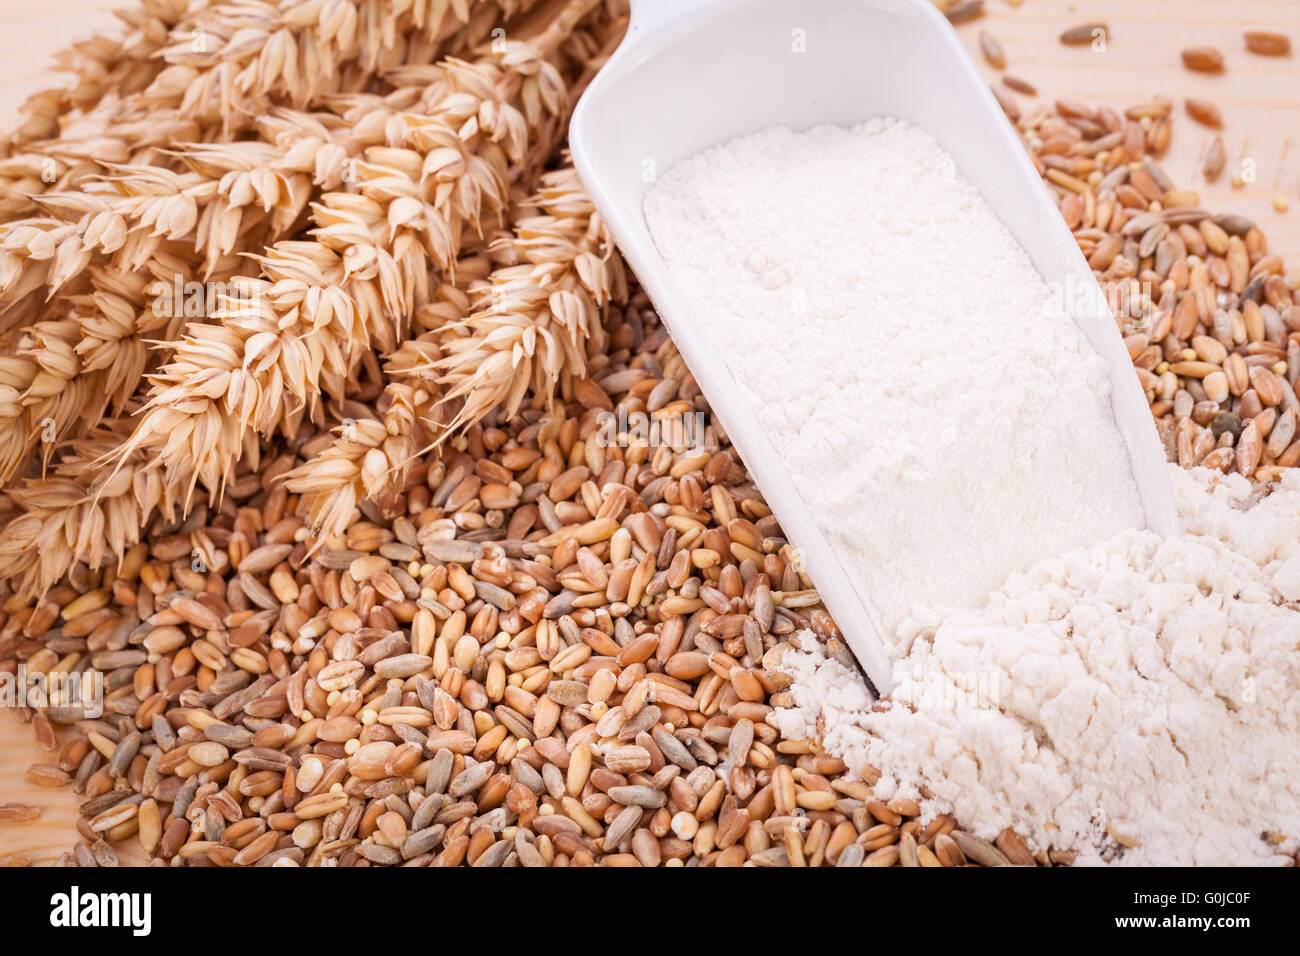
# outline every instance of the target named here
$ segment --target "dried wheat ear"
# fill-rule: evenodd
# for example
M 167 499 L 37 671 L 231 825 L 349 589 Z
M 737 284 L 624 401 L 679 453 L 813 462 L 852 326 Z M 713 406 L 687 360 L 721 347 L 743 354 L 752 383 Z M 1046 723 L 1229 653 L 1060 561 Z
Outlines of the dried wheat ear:
M 20 514 L 0 535 L 0 572 L 25 593 L 39 593 L 80 560 L 118 559 L 153 520 L 187 513 L 197 499 L 217 500 L 240 462 L 277 437 L 295 436 L 303 423 L 347 430 L 336 446 L 293 474 L 294 486 L 307 488 L 321 539 L 343 529 L 359 496 L 399 489 L 413 455 L 433 451 L 500 401 L 549 403 L 561 375 L 581 373 L 597 308 L 624 287 L 612 243 L 593 219 L 571 171 L 557 170 L 572 96 L 615 45 L 627 18 L 622 4 L 597 0 L 391 3 L 340 1 L 291 5 L 147 3 L 125 15 L 125 36 L 79 45 L 62 57 L 75 79 L 67 89 L 33 96 L 6 147 L 0 253 L 0 476 Z M 510 311 L 514 341 L 507 344 L 491 317 L 530 294 L 527 316 Z M 562 294 L 537 300 L 536 287 L 549 282 Z M 372 425 L 383 419 L 386 437 L 377 441 Z

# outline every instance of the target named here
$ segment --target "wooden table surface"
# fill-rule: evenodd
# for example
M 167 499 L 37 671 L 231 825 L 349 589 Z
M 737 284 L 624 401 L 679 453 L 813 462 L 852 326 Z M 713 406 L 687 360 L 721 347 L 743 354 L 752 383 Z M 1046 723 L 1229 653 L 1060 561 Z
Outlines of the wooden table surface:
M 1007 71 L 1036 85 L 1041 101 L 1064 98 L 1121 108 L 1158 94 L 1178 103 L 1173 141 L 1163 164 L 1179 187 L 1199 190 L 1204 208 L 1246 214 L 1266 230 L 1272 249 L 1291 258 L 1291 268 L 1300 268 L 1300 1 L 1292 0 L 1120 0 L 1026 0 L 1015 6 L 1005 0 L 985 0 L 986 16 L 959 26 L 958 32 L 990 81 L 997 82 L 997 73 L 978 56 L 978 34 L 985 29 L 998 39 L 1007 56 Z M 27 93 L 51 85 L 57 76 L 43 69 L 51 54 L 71 40 L 116 23 L 109 10 L 131 0 L 48 0 L 20 6 L 7 0 L 0 22 L 0 122 L 7 123 Z M 22 775 L 29 764 L 51 758 L 34 746 L 29 729 L 0 714 L 0 804 L 10 801 L 39 804 L 46 809 L 37 823 L 0 824 L 0 857 L 22 853 L 37 862 L 48 862 L 73 843 L 76 801 L 70 791 L 33 788 Z M 1215 134 L 1186 118 L 1181 102 L 1188 96 L 1211 100 L 1222 109 L 1229 166 L 1217 184 L 1206 184 L 1199 172 L 1202 154 Z M 1243 29 L 1271 29 L 1290 34 L 1298 51 L 1287 58 L 1264 58 L 1244 51 Z M 1212 45 L 1226 54 L 1227 69 L 1217 77 L 1192 73 L 1181 67 L 1180 50 L 1193 45 Z M 1110 26 L 1105 51 L 1063 46 L 1056 39 L 1065 28 L 1097 20 Z M 1243 159 L 1253 160 L 1257 179 L 1239 190 L 1229 187 L 1230 171 Z M 1289 200 L 1289 212 L 1276 213 L 1271 200 L 1279 192 Z M 1026 111 L 1032 99 L 1019 97 Z

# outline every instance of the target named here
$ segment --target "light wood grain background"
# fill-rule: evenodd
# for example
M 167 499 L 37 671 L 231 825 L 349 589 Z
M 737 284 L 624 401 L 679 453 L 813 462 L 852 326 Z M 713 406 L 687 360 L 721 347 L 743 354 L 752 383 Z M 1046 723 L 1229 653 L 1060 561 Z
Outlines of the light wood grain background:
M 1016 7 L 1004 0 L 985 0 L 986 16 L 958 27 L 959 33 L 991 82 L 998 76 L 978 55 L 978 33 L 986 29 L 999 40 L 1008 57 L 1008 71 L 1035 84 L 1041 100 L 1067 98 L 1119 108 L 1161 93 L 1178 103 L 1173 143 L 1163 164 L 1179 186 L 1200 190 L 1205 208 L 1247 214 L 1265 229 L 1273 249 L 1289 257 L 1292 268 L 1300 267 L 1300 49 L 1287 58 L 1262 58 L 1245 52 L 1241 32 L 1253 28 L 1283 31 L 1300 47 L 1300 0 L 1052 0 L 1025 0 Z M 58 76 L 45 69 L 51 55 L 72 40 L 114 25 L 115 0 L 0 0 L 0 123 L 8 123 L 26 94 L 54 84 Z M 69 790 L 45 790 L 28 785 L 22 774 L 31 763 L 51 759 L 32 744 L 30 730 L 0 714 L 0 803 L 12 801 L 41 804 L 46 810 L 38 824 L 0 824 L 0 857 L 21 852 L 37 862 L 49 862 L 75 840 L 76 801 Z M 1202 154 L 1214 135 L 1185 117 L 1181 102 L 1188 96 L 1212 100 L 1223 110 L 1230 168 L 1216 185 L 1205 184 L 1199 173 Z M 1057 38 L 1063 29 L 1087 21 L 1104 21 L 1111 28 L 1105 53 L 1059 45 Z M 1180 50 L 1191 45 L 1216 45 L 1227 57 L 1227 70 L 1220 76 L 1194 75 L 1181 67 Z M 1244 157 L 1255 160 L 1257 181 L 1237 191 L 1228 186 L 1231 165 Z M 1279 192 L 1290 200 L 1289 212 L 1275 213 L 1270 200 Z M 1030 108 L 1031 100 L 1021 96 L 1022 107 Z
M 978 54 L 978 34 L 984 29 L 997 38 L 1007 55 L 1007 72 L 1030 81 L 1039 89 L 1038 100 L 1070 99 L 1120 108 L 1159 94 L 1170 98 L 1177 104 L 1171 148 L 1162 163 L 1179 187 L 1199 190 L 1205 209 L 1240 213 L 1254 219 L 1268 235 L 1272 249 L 1289 257 L 1292 268 L 1300 267 L 1300 0 L 1047 0 L 1024 0 L 1017 8 L 1002 0 L 985 0 L 986 16 L 958 27 L 960 35 L 990 81 L 999 75 Z M 1183 104 L 1188 97 L 1210 100 L 1219 106 L 1225 119 L 1222 134 L 1230 164 L 1216 184 L 1208 185 L 1200 174 L 1202 158 L 1215 133 L 1187 118 Z M 1262 57 L 1245 51 L 1242 33 L 1248 29 L 1266 29 L 1289 34 L 1296 49 L 1286 58 Z M 1106 22 L 1110 29 L 1105 52 L 1061 45 L 1057 38 L 1065 28 L 1092 21 Z M 1219 75 L 1196 74 L 1182 67 L 1180 51 L 1188 46 L 1215 46 L 1225 55 L 1226 69 Z M 1254 158 L 1258 180 L 1238 190 L 1228 183 L 1234 164 L 1242 158 Z M 1270 201 L 1279 192 L 1290 202 L 1287 213 L 1274 212 Z M 1029 109 L 1035 99 L 1017 96 L 1022 108 Z

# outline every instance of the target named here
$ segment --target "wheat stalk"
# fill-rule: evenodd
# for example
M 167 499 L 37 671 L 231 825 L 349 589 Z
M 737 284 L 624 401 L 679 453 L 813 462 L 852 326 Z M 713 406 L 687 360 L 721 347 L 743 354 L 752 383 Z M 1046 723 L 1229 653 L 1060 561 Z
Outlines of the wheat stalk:
M 117 11 L 123 27 L 120 37 L 98 36 L 71 46 L 58 54 L 59 65 L 72 76 L 67 87 L 39 92 L 23 105 L 23 120 L 8 138 L 10 152 L 45 140 L 75 142 L 65 131 L 70 116 L 96 116 L 104 122 L 145 112 L 153 120 L 166 120 L 171 113 L 230 131 L 246 127 L 275 103 L 304 106 L 334 92 L 360 89 L 374 76 L 408 62 L 427 62 L 462 53 L 481 44 L 495 26 L 535 6 L 538 0 L 416 0 L 407 3 L 388 0 L 302 0 L 277 4 L 252 0 L 194 3 L 189 0 L 142 0 L 136 8 Z M 112 109 L 98 111 L 107 102 Z
M 570 166 L 545 175 L 534 202 L 543 214 L 521 217 L 509 245 L 520 263 L 495 270 L 476 310 L 464 322 L 451 325 L 441 342 L 445 355 L 437 361 L 445 400 L 458 408 L 443 437 L 462 431 L 499 406 L 508 417 L 516 414 L 529 389 L 545 404 L 552 402 L 560 380 L 585 376 L 587 347 L 601 347 L 600 307 L 608 302 L 626 300 L 626 278 L 612 240 Z
M 25 512 L 12 519 L 0 533 L 0 578 L 10 579 L 17 593 L 31 595 L 42 591 L 61 577 L 78 561 L 85 560 L 91 567 L 100 567 L 111 554 L 120 560 L 127 549 L 140 540 L 150 518 L 157 510 L 170 519 L 175 511 L 175 501 L 167 494 L 158 471 L 136 456 L 124 468 L 107 479 L 94 462 L 120 442 L 122 435 L 109 426 L 102 426 L 93 437 L 72 442 L 70 453 L 60 462 L 53 477 L 22 483 L 7 493 Z
M 418 445 L 447 426 L 432 383 L 435 335 L 399 348 L 409 314 L 428 330 L 440 330 L 465 310 L 429 295 L 430 268 L 454 277 L 457 253 L 493 233 L 492 215 L 504 213 L 513 184 L 532 182 L 561 134 L 567 114 L 564 79 L 545 58 L 565 44 L 580 50 L 606 45 L 618 16 L 601 9 L 583 26 L 595 0 L 570 0 L 531 43 L 512 42 L 471 64 L 451 58 L 435 67 L 394 67 L 391 94 L 362 93 L 361 71 L 385 69 L 381 56 L 322 96 L 326 114 L 274 107 L 264 112 L 255 130 L 262 142 L 228 144 L 205 130 L 200 100 L 176 62 L 130 94 L 169 132 L 154 139 L 129 109 L 109 118 L 102 104 L 77 117 L 79 135 L 61 148 L 58 186 L 36 200 L 43 212 L 0 234 L 0 278 L 10 321 L 29 322 L 40 316 L 39 295 L 51 287 L 79 324 L 84 368 L 113 383 L 113 405 L 119 409 L 139 371 L 140 322 L 131 330 L 120 309 L 95 322 L 83 307 L 129 264 L 156 274 L 163 265 L 188 275 L 202 263 L 208 275 L 231 276 L 230 254 L 290 228 L 293 208 L 268 199 L 267 178 L 254 185 L 251 171 L 273 165 L 331 191 L 355 171 L 353 191 L 324 192 L 313 206 L 311 239 L 273 242 L 258 259 L 259 278 L 237 277 L 237 289 L 208 320 L 168 332 L 161 353 L 170 359 L 153 377 L 139 427 L 110 454 L 104 434 L 72 442 L 51 479 L 25 482 L 12 499 L 30 513 L 13 520 L 0 538 L 0 553 L 14 554 L 41 536 L 95 515 L 135 516 L 138 527 L 152 511 L 189 503 L 199 482 L 214 496 L 232 476 L 233 462 L 258 452 L 256 435 L 292 434 L 304 417 L 317 415 L 321 390 L 342 404 L 350 375 L 373 347 L 390 353 L 386 374 L 393 378 L 377 406 L 384 421 L 384 465 L 358 471 L 360 492 L 380 498 L 401 488 Z M 487 35 L 504 9 L 525 10 L 532 2 L 435 6 L 443 12 L 436 33 L 444 49 Z M 0 417 L 24 413 L 38 364 L 12 347 L 0 364 Z M 45 587 L 85 553 L 97 564 L 105 552 L 69 546 L 18 569 L 28 587 Z M 42 145 L 30 123 L 13 140 L 37 147 L 0 170 L 29 178 Z M 214 204 L 213 180 L 247 175 L 246 203 Z M 96 144 L 119 161 L 99 167 L 87 155 Z M 182 234 L 197 246 L 190 256 L 176 254 Z M 363 418 L 351 439 L 365 446 L 368 429 Z M 247 72 L 249 97 L 268 92 Z M 302 197 L 302 188 L 279 190 L 278 196 Z M 419 355 L 407 370 L 400 367 L 407 355 Z
M 7 303 L 21 317 L 38 308 L 37 316 L 19 342 L 15 354 L 33 359 L 30 375 L 19 386 L 28 421 L 0 434 L 4 450 L 0 480 L 6 481 L 20 468 L 36 439 L 35 425 L 40 424 L 45 442 L 86 434 L 115 395 L 118 408 L 134 391 L 147 365 L 142 336 L 163 331 L 170 339 L 184 317 L 184 296 L 176 294 L 194 277 L 226 283 L 251 264 L 234 254 L 236 239 L 262 235 L 280 236 L 296 222 L 312 190 L 307 174 L 253 166 L 253 162 L 275 148 L 267 144 L 250 143 L 195 147 L 185 160 L 204 169 L 182 175 L 151 168 L 125 168 L 98 186 L 113 190 L 46 194 L 39 201 L 54 213 L 72 219 L 72 230 L 40 268 L 27 270 L 27 302 Z M 190 241 L 207 248 L 202 265 L 196 263 Z M 87 272 L 91 260 L 103 263 Z M 151 275 L 152 283 L 136 281 Z
M 369 95 L 337 102 L 347 115 L 277 110 L 258 122 L 265 141 L 180 145 L 167 152 L 182 164 L 181 172 L 150 166 L 119 166 L 106 176 L 87 176 L 80 190 L 46 193 L 36 200 L 50 216 L 0 225 L 0 246 L 9 245 L 9 253 L 0 253 L 0 302 L 21 325 L 44 320 L 82 319 L 81 338 L 96 338 L 97 364 L 58 363 L 54 370 L 66 384 L 62 394 L 99 366 L 113 365 L 109 388 L 122 399 L 132 391 L 147 363 L 140 360 L 140 333 L 157 333 L 163 324 L 148 321 L 149 312 L 141 307 L 133 336 L 113 312 L 117 333 L 106 337 L 86 326 L 97 323 L 78 305 L 101 295 L 106 275 L 114 285 L 141 271 L 153 275 L 162 294 L 183 288 L 194 277 L 220 283 L 249 270 L 248 259 L 234 255 L 237 246 L 258 248 L 294 229 L 315 187 L 336 188 L 341 185 L 351 150 L 366 140 L 382 143 L 385 129 L 372 121 L 381 98 Z M 7 481 L 22 465 L 36 440 L 33 422 L 15 423 L 3 433 L 0 477 Z M 29 365 L 10 376 L 27 405 L 46 400 L 35 380 L 38 369 Z M 69 415 L 37 409 L 26 416 L 36 422 L 54 421 L 56 440 L 85 431 L 69 431 Z M 91 272 L 91 289 L 79 292 L 89 260 L 104 264 Z M 116 359 L 102 354 L 108 342 L 118 342 L 122 355 Z M 163 329 L 166 340 L 177 336 L 180 322 L 172 321 Z M 190 242 L 205 255 L 201 263 L 183 247 Z M 79 307 L 45 301 L 64 294 Z M 347 136 L 347 147 L 332 140 L 340 133 Z M 155 362 L 166 357 L 165 348 L 154 355 Z M 78 288 L 65 291 L 65 283 L 76 281 Z
M 386 508 L 403 491 L 410 463 L 451 435 L 471 427 L 497 406 L 514 416 L 530 388 L 539 403 L 551 405 L 562 378 L 584 376 L 586 348 L 601 348 L 600 308 L 607 302 L 626 299 L 626 279 L 612 242 L 571 166 L 543 175 L 540 191 L 515 208 L 515 232 L 492 244 L 493 255 L 510 263 L 495 270 L 476 293 L 480 306 L 465 319 L 455 320 L 445 308 L 423 319 L 434 330 L 405 345 L 387 364 L 386 410 L 381 420 L 357 423 L 324 452 L 286 475 L 287 489 L 303 495 L 309 523 L 321 541 L 342 531 L 353 518 L 352 508 L 364 498 Z M 433 439 L 421 445 L 422 431 Z M 458 408 L 449 422 L 448 407 Z
M 386 363 L 386 409 L 380 419 L 349 426 L 327 450 L 285 475 L 288 490 L 301 494 L 309 523 L 320 542 L 341 533 L 353 517 L 353 508 L 364 498 L 385 509 L 403 492 L 411 463 L 452 434 L 470 427 L 498 405 L 513 416 L 530 387 L 539 402 L 551 405 L 562 377 L 585 375 L 585 349 L 601 347 L 599 310 L 608 301 L 626 299 L 626 285 L 619 258 L 571 166 L 543 175 L 540 192 L 515 208 L 516 230 L 490 245 L 496 258 L 509 261 L 481 282 L 468 283 L 482 306 L 466 318 L 472 298 L 446 296 L 439 306 L 425 310 L 421 321 L 432 330 L 405 345 Z M 455 419 L 447 420 L 450 407 L 459 407 Z
M 31 102 L 45 123 L 24 124 L 7 145 L 10 157 L 0 168 L 0 195 L 5 196 L 7 227 L 0 232 L 0 311 L 14 313 L 13 322 L 34 319 L 32 308 L 17 308 L 27 295 L 74 276 L 89 260 L 78 233 L 36 214 L 23 223 L 11 221 L 47 193 L 60 194 L 92 177 L 135 187 L 136 195 L 94 211 L 106 216 L 136 211 L 136 222 L 165 224 L 176 239 L 196 216 L 195 201 L 214 200 L 201 239 L 214 238 L 208 259 L 243 235 L 238 218 L 226 214 L 238 195 L 281 193 L 291 201 L 276 213 L 291 223 L 308 198 L 300 179 L 279 186 L 265 144 L 229 140 L 287 102 L 301 109 L 328 96 L 362 89 L 380 72 L 398 69 L 407 56 L 453 51 L 481 38 L 498 18 L 530 7 L 533 0 L 503 0 L 471 6 L 443 1 L 395 4 L 382 0 L 308 1 L 279 8 L 266 2 L 199 4 L 178 22 L 175 9 L 162 4 L 125 42 L 99 41 L 81 45 L 72 66 L 82 81 L 107 76 L 117 80 L 112 98 L 71 87 L 62 97 L 43 94 Z M 190 164 L 226 164 L 214 175 L 173 179 L 165 157 L 174 143 L 204 141 L 188 150 Z M 127 62 L 152 63 L 160 59 L 168 64 L 147 85 L 129 81 L 122 71 Z M 158 233 L 140 233 L 144 255 Z M 162 25 L 169 28 L 166 44 L 158 45 L 155 34 Z M 226 171 L 250 173 L 244 182 L 219 175 Z M 302 158 L 308 145 L 280 144 Z M 250 236 L 253 249 L 275 239 Z M 140 252 L 122 257 L 139 268 Z M 73 104 L 92 108 L 69 118 Z M 42 129 L 51 139 L 33 139 Z
M 410 469 L 422 451 L 447 424 L 439 397 L 435 364 L 438 355 L 437 332 L 427 332 L 403 344 L 386 362 L 384 371 L 387 382 L 380 404 L 382 411 L 379 417 L 347 422 L 338 429 L 340 436 L 326 450 L 284 475 L 287 490 L 301 495 L 300 506 L 319 544 L 341 533 L 353 519 L 355 506 L 363 499 L 374 502 L 383 511 L 389 511 L 405 489 Z
M 121 454 L 150 448 L 160 461 L 169 484 L 183 471 L 193 481 L 201 481 L 212 492 L 216 492 L 252 431 L 265 436 L 314 403 L 322 386 L 337 393 L 361 350 L 375 345 L 386 351 L 397 347 L 407 315 L 428 301 L 428 270 L 450 270 L 466 229 L 505 205 L 509 164 L 522 161 L 529 133 L 549 114 L 563 108 L 563 86 L 558 74 L 543 58 L 545 51 L 515 42 L 500 55 L 472 64 L 450 60 L 425 95 L 430 113 L 396 113 L 387 124 L 394 145 L 369 147 L 356 165 L 358 193 L 328 193 L 314 209 L 314 242 L 280 242 L 259 258 L 266 281 L 221 313 L 222 332 L 202 334 L 222 339 L 220 350 L 187 348 L 202 329 L 189 329 L 174 358 L 154 379 L 145 415 Z
M 10 320 L 44 332 L 30 332 L 13 352 L 35 359 L 37 364 L 14 370 L 7 383 L 19 391 L 29 419 L 0 432 L 0 479 L 7 481 L 22 465 L 36 440 L 35 423 L 54 423 L 53 439 L 84 435 L 85 429 L 69 430 L 75 419 L 88 428 L 104 409 L 104 402 L 88 402 L 82 415 L 70 415 L 76 392 L 95 394 L 101 385 L 120 405 L 134 390 L 146 366 L 142 336 L 162 332 L 166 340 L 177 336 L 184 314 L 179 290 L 196 277 L 221 284 L 251 269 L 246 258 L 236 255 L 236 243 L 257 246 L 285 235 L 298 222 L 316 185 L 338 185 L 347 150 L 328 140 L 331 129 L 344 129 L 346 120 L 330 114 L 304 115 L 281 109 L 260 123 L 270 142 L 253 141 L 230 144 L 183 144 L 171 151 L 183 168 L 181 172 L 150 166 L 116 166 L 110 175 L 87 177 L 80 190 L 47 193 L 35 199 L 50 216 L 0 225 L 0 246 L 10 250 L 0 254 L 0 303 Z M 146 307 L 155 295 L 172 298 L 167 321 L 153 321 L 159 309 Z M 51 355 L 50 337 L 76 344 L 76 356 Z M 122 290 L 134 285 L 129 303 L 135 307 L 135 321 L 128 320 Z M 133 279 L 144 273 L 156 281 L 145 290 Z M 89 378 L 107 368 L 106 383 L 92 383 Z
M 460 257 L 455 268 L 456 284 L 445 283 L 415 315 L 415 324 L 426 331 L 404 343 L 386 359 L 383 371 L 387 384 L 378 404 L 379 412 L 357 422 L 340 425 L 338 438 L 327 448 L 285 475 L 286 489 L 301 495 L 300 505 L 319 544 L 341 533 L 353 516 L 353 508 L 364 499 L 375 503 L 384 512 L 405 492 L 410 469 L 421 454 L 429 450 L 448 424 L 446 406 L 440 400 L 436 362 L 441 353 L 436 342 L 446 327 L 463 319 L 469 313 L 473 290 L 484 283 L 493 265 L 485 250 L 496 243 L 488 241 L 482 251 L 472 251 Z

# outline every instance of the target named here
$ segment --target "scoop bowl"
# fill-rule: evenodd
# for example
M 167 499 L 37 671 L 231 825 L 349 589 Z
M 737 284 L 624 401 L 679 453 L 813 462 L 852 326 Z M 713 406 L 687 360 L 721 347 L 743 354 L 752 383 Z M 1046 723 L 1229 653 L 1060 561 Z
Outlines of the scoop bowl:
M 642 205 L 659 172 L 715 144 L 774 125 L 803 129 L 820 124 L 853 125 L 878 116 L 893 116 L 925 129 L 941 143 L 1015 237 L 1049 285 L 1062 291 L 1067 311 L 1109 368 L 1114 416 L 1127 450 L 1148 528 L 1166 537 L 1177 532 L 1177 516 L 1163 448 L 1121 336 L 1097 282 L 1011 126 L 946 20 L 925 0 L 644 0 L 634 0 L 627 37 L 578 103 L 570 128 L 570 143 L 579 175 L 617 243 L 651 299 L 708 401 L 792 541 L 870 681 L 882 695 L 891 689 L 891 664 L 872 620 L 726 365 L 711 349 L 703 317 L 694 314 L 650 236 Z

